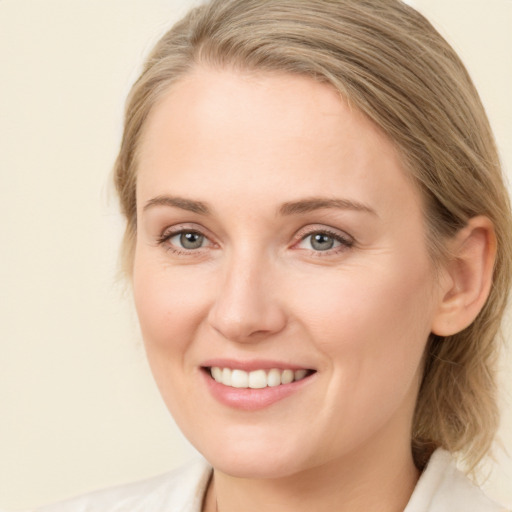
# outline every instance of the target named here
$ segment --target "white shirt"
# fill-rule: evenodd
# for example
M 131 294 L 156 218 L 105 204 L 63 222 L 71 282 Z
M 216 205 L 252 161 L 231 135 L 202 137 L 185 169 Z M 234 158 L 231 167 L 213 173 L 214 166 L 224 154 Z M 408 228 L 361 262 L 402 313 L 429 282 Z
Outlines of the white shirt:
M 156 478 L 134 484 L 117 487 L 97 492 L 51 506 L 41 508 L 34 512 L 200 512 L 203 500 L 212 470 L 205 461 L 201 460 Z M 453 459 L 449 453 L 443 450 L 437 450 L 432 456 L 416 487 L 404 512 L 507 512 L 504 508 L 493 502 L 463 474 L 457 470 Z

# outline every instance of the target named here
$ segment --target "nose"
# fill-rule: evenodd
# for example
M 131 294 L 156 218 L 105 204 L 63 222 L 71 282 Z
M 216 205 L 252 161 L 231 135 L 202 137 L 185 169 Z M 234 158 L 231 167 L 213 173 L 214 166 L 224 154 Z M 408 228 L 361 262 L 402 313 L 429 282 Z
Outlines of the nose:
M 268 262 L 260 261 L 253 257 L 233 258 L 230 264 L 224 269 L 214 301 L 208 315 L 208 320 L 211 326 L 226 339 L 237 342 L 253 342 L 264 339 L 278 333 L 284 329 L 287 319 L 285 311 L 277 296 L 278 285 Z

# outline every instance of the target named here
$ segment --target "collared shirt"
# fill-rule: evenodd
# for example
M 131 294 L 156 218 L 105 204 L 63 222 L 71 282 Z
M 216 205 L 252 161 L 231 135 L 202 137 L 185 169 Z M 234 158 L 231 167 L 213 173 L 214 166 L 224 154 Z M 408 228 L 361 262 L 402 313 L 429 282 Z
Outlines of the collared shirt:
M 211 467 L 203 460 L 198 460 L 179 469 L 155 478 L 141 482 L 113 488 L 89 494 L 64 502 L 39 509 L 34 512 L 201 512 L 203 500 L 212 472 Z M 443 450 L 436 450 L 419 480 L 404 512 L 508 512 L 504 508 L 492 501 L 457 468 L 451 455 Z

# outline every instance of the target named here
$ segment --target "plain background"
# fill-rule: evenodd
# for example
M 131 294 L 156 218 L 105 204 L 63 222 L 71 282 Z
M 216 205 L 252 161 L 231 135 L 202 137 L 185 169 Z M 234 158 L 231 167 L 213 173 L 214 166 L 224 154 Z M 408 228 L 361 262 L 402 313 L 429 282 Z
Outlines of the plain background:
M 0 507 L 27 508 L 101 487 L 143 478 L 171 469 L 195 454 L 177 430 L 158 395 L 147 368 L 131 300 L 116 276 L 117 254 L 122 224 L 108 178 L 120 139 L 123 101 L 146 53 L 159 36 L 194 3 L 189 0 L 0 0 L 0 475 Z M 462 55 L 480 91 L 492 122 L 506 171 L 512 173 L 512 0 L 418 0 L 410 2 L 426 14 Z M 486 487 L 489 493 L 512 507 L 512 459 L 499 449 L 498 458 Z M 502 379 L 504 420 L 501 434 L 505 447 L 512 449 L 512 381 L 509 377 L 512 361 L 504 355 Z

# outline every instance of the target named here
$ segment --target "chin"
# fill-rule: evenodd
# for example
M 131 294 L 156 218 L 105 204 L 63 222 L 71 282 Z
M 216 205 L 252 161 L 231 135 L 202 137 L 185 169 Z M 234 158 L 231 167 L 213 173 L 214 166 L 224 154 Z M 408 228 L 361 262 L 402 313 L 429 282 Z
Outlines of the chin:
M 261 434 L 257 438 L 240 440 L 233 436 L 226 435 L 222 440 L 213 441 L 209 443 L 199 443 L 203 446 L 195 446 L 215 469 L 233 477 L 240 478 L 273 479 L 286 477 L 301 471 L 306 462 L 306 455 L 299 444 L 281 439 L 277 439 Z
M 295 460 L 293 463 L 288 457 L 266 457 L 259 454 L 253 454 L 253 456 L 233 452 L 226 456 L 218 456 L 206 457 L 209 463 L 217 470 L 232 477 L 248 479 L 277 479 L 287 477 L 300 471 L 301 469 L 297 463 L 297 454 L 293 455 Z

